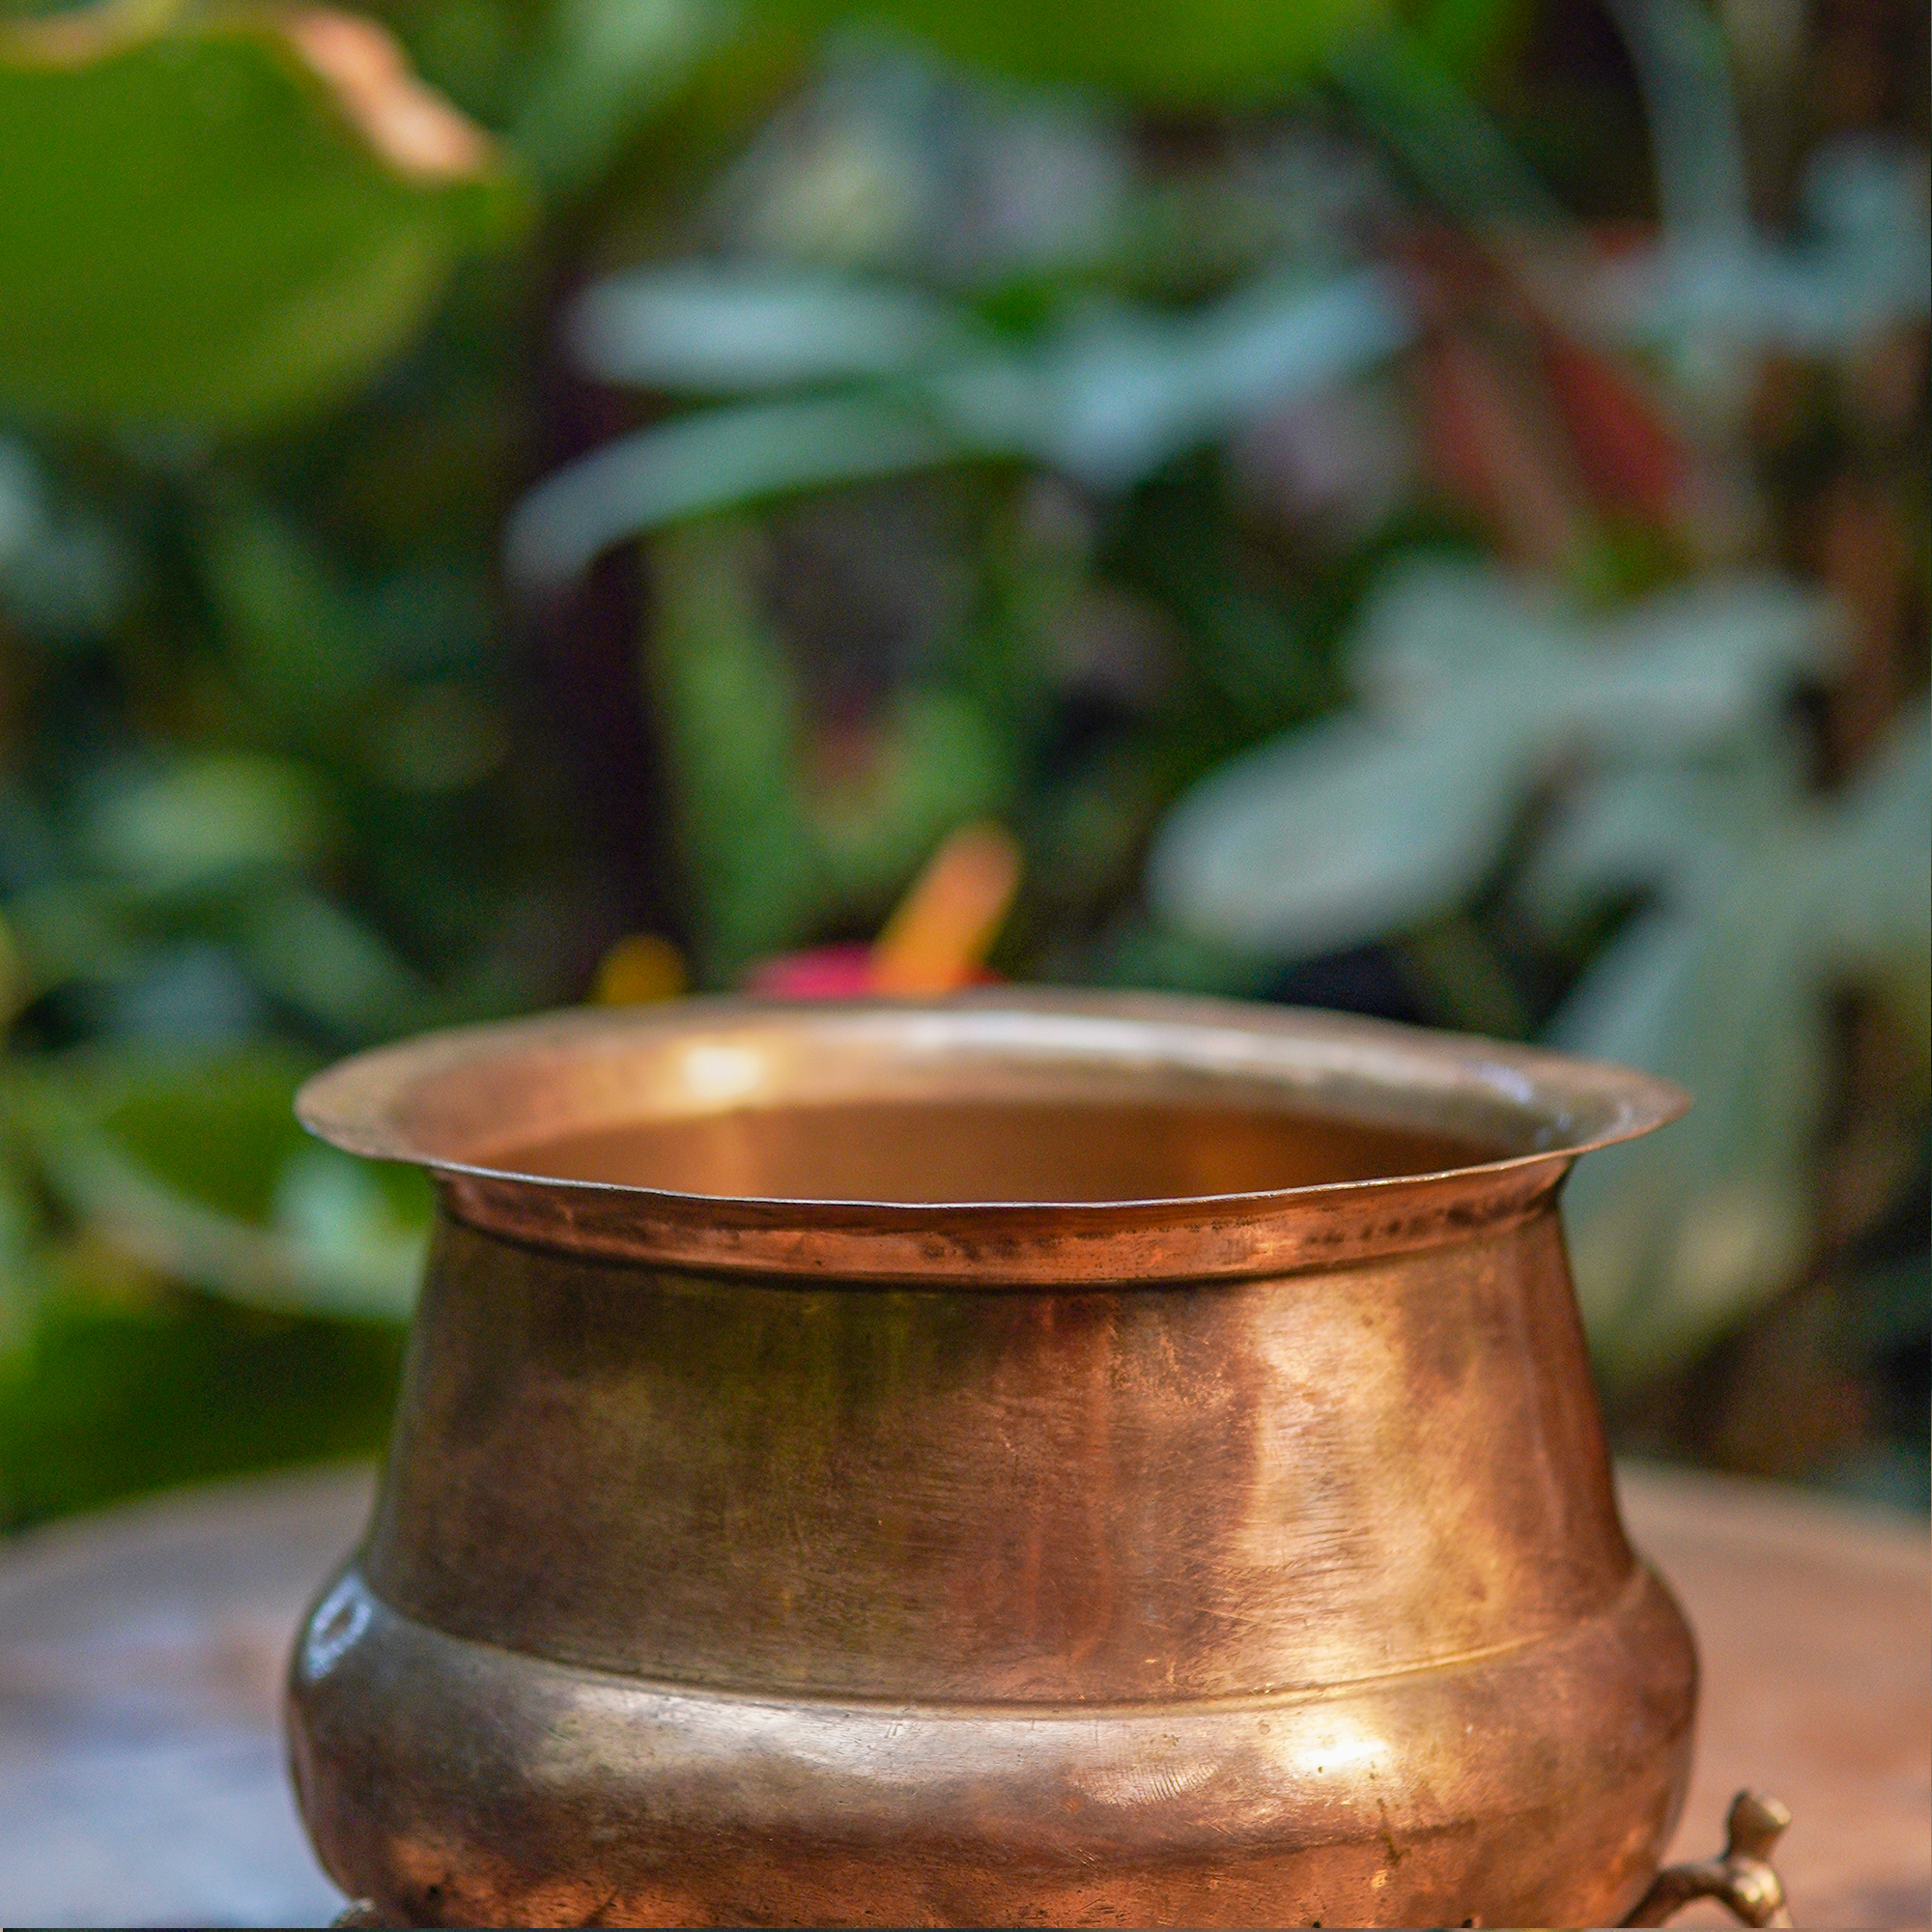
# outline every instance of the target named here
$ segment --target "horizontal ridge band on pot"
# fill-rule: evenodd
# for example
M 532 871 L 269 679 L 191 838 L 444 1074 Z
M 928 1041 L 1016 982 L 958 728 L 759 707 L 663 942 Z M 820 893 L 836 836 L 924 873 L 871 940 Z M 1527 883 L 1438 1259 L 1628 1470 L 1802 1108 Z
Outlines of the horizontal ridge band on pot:
M 998 989 L 933 1004 L 785 1005 L 713 998 L 634 1009 L 589 1009 L 448 1033 L 363 1054 L 308 1083 L 298 1108 L 310 1130 L 354 1152 L 430 1167 L 456 1217 L 505 1236 L 587 1255 L 708 1269 L 994 1287 L 1273 1275 L 1423 1248 L 1536 1210 L 1579 1153 L 1646 1132 L 1688 1104 L 1675 1087 L 1629 1070 L 1353 1017 L 1163 996 Z M 1001 1139 L 1063 1139 L 1051 1164 L 1090 1169 L 1079 1193 L 978 1187 L 943 1201 L 780 1183 L 815 1177 L 812 1121 L 864 1103 L 877 1118 L 817 1141 L 867 1144 L 884 1173 L 940 1097 L 952 1108 L 984 1105 L 982 1164 L 1024 1178 L 1025 1160 Z M 1117 1191 L 1107 1184 L 1134 1163 L 1106 1157 L 1109 1132 L 1130 1140 L 1142 1114 L 1208 1108 L 1292 1146 L 1296 1122 L 1320 1130 L 1305 1137 L 1400 1148 L 1393 1166 L 1288 1185 L 1220 1184 L 1210 1178 Z M 721 1184 L 648 1185 L 597 1177 L 597 1154 L 573 1153 L 581 1174 L 542 1167 L 546 1148 L 629 1129 L 657 1134 L 675 1165 L 711 1141 Z M 772 1145 L 745 1149 L 747 1122 Z

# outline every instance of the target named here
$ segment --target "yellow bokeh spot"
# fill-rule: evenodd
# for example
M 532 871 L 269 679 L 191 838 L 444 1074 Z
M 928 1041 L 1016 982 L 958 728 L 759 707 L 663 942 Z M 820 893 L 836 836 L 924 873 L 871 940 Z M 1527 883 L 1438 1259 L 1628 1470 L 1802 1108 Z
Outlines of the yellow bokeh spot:
M 687 990 L 689 982 L 685 961 L 676 945 L 657 934 L 634 934 L 617 941 L 605 954 L 597 970 L 592 994 L 595 1004 L 618 1006 L 658 1002 L 677 998 Z

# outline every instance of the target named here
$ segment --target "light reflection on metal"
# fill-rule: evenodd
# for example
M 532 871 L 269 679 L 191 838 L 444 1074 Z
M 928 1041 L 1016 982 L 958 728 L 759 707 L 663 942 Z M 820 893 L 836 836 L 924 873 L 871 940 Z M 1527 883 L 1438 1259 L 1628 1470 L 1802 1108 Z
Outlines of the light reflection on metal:
M 356 1634 L 323 1672 L 293 1665 L 291 1758 L 323 1862 L 379 1923 L 1615 1923 L 1647 1890 L 1682 1802 L 1695 1669 L 1682 1617 L 1622 1536 L 1564 1258 L 1554 1194 L 1577 1152 L 1661 1124 L 1683 1097 L 1640 1074 L 1360 1021 L 1204 1002 L 1003 990 L 936 1006 L 762 1007 L 725 1001 L 594 1012 L 434 1038 L 350 1062 L 305 1091 L 303 1118 L 338 1145 L 433 1166 L 444 1206 L 384 1488 L 369 1535 L 316 1614 Z

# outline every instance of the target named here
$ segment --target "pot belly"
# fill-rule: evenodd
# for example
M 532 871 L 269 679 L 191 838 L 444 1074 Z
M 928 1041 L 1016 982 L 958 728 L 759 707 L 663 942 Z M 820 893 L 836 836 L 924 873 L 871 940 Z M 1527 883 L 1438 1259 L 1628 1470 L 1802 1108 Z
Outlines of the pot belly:
M 352 1566 L 322 1599 L 298 1648 L 291 1684 L 291 1744 L 301 1804 L 327 1870 L 399 1924 L 936 1924 L 1349 1925 L 1615 1923 L 1647 1885 L 1674 1824 L 1688 1772 L 1696 1665 L 1682 1616 L 1642 1567 L 1598 1613 L 1526 1642 L 1312 1692 L 1114 1705 L 950 1704 L 728 1693 L 570 1665 L 450 1634 L 390 1607 Z

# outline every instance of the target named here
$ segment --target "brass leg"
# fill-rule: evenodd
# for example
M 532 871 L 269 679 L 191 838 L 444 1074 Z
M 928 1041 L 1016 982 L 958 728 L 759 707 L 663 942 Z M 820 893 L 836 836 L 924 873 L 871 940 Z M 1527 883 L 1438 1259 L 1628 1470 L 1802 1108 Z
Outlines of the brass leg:
M 1690 1901 L 1703 1896 L 1718 1899 L 1745 1925 L 1756 1927 L 1791 1927 L 1782 1881 L 1769 1861 L 1776 1842 L 1790 1822 L 1790 1813 L 1780 1802 L 1763 1793 L 1746 1790 L 1735 1797 L 1727 1818 L 1727 1841 L 1723 1855 L 1717 1860 L 1670 1866 L 1662 1871 L 1647 1893 L 1623 1923 L 1627 1926 L 1662 1926 Z

